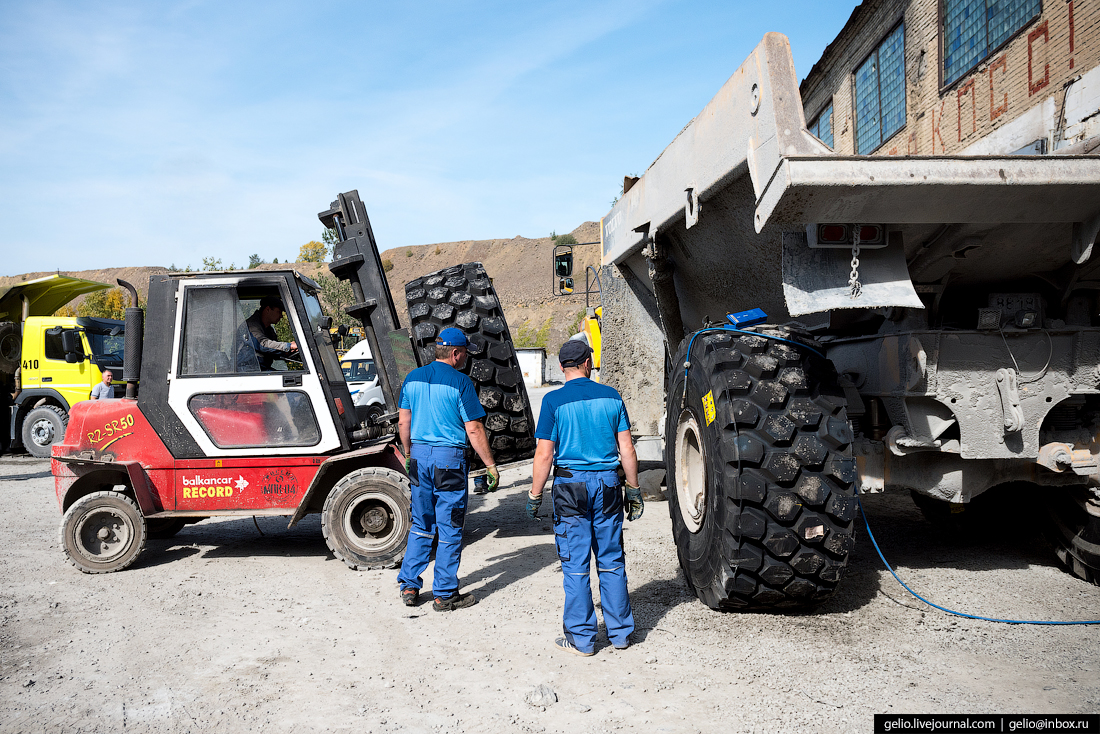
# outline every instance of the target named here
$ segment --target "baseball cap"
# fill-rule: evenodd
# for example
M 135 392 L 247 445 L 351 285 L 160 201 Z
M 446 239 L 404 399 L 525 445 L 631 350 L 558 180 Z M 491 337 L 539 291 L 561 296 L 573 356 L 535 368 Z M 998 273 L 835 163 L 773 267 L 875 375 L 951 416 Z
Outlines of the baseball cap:
M 449 327 L 442 330 L 439 334 L 436 340 L 436 344 L 441 346 L 468 347 L 468 341 L 464 333 L 458 329 L 453 327 Z
M 592 349 L 584 342 L 577 340 L 569 340 L 564 343 L 559 351 L 558 357 L 561 367 L 576 367 L 583 363 L 592 353 Z

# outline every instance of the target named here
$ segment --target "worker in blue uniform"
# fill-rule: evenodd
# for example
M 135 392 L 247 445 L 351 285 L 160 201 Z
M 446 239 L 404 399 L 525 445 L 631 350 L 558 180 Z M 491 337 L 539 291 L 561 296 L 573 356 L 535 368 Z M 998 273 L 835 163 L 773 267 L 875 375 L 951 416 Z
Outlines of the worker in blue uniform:
M 459 592 L 458 569 L 461 557 L 463 529 L 468 499 L 467 440 L 485 464 L 490 480 L 490 490 L 495 490 L 499 476 L 481 420 L 486 414 L 479 401 L 470 378 L 460 372 L 467 358 L 467 338 L 458 328 L 446 328 L 439 333 L 435 347 L 435 361 L 411 372 L 403 383 L 399 407 L 399 435 L 406 458 L 406 469 L 410 478 L 412 495 L 411 507 L 412 521 L 403 562 L 398 578 L 401 600 L 407 606 L 416 606 L 423 583 L 421 575 L 429 563 L 434 540 L 438 540 L 432 589 L 435 611 L 451 611 L 476 604 L 473 594 Z
M 554 641 L 557 648 L 586 657 L 595 653 L 597 624 L 590 582 L 590 559 L 595 556 L 601 602 L 608 639 L 615 648 L 624 649 L 630 646 L 634 620 L 628 594 L 623 543 L 624 490 L 618 474 L 620 464 L 625 477 L 625 510 L 630 521 L 642 516 L 644 506 L 638 483 L 638 465 L 625 406 L 617 390 L 591 380 L 591 349 L 583 341 L 569 340 L 558 351 L 565 378 L 564 386 L 544 396 L 535 435 L 538 440 L 526 510 L 528 517 L 537 518 L 544 486 L 553 465 L 554 481 L 552 487 L 554 529 L 558 555 L 562 564 L 565 599 L 563 622 L 564 636 Z

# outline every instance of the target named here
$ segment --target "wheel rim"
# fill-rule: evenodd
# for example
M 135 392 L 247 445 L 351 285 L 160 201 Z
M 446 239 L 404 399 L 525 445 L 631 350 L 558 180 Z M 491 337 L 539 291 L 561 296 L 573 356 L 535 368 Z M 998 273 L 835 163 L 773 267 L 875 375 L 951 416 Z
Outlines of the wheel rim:
M 367 555 L 373 555 L 389 551 L 395 542 L 399 542 L 404 536 L 404 530 L 401 526 L 401 511 L 392 498 L 384 494 L 371 492 L 360 495 L 349 502 L 342 513 L 341 522 L 346 537 L 356 546 L 357 550 Z
M 703 525 L 706 511 L 706 464 L 702 438 L 695 416 L 689 411 L 685 410 L 681 415 L 677 427 L 675 443 L 676 491 L 681 517 L 690 532 L 697 533 Z
M 34 422 L 31 426 L 31 437 L 35 444 L 42 447 L 49 446 L 54 442 L 55 436 L 54 423 L 47 418 L 43 418 Z
M 76 547 L 81 555 L 89 561 L 100 564 L 112 562 L 123 556 L 131 546 L 136 535 L 136 531 L 130 519 L 122 512 L 106 507 L 99 507 L 90 510 L 81 517 L 75 528 Z

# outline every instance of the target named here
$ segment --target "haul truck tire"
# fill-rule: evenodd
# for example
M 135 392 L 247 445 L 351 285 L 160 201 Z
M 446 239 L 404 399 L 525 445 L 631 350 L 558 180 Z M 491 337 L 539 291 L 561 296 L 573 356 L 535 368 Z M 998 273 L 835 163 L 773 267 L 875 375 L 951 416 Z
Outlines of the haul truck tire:
M 338 481 L 325 500 L 321 516 L 322 532 L 335 557 L 353 569 L 362 570 L 394 567 L 402 560 L 411 523 L 411 495 L 408 478 L 400 473 L 386 468 L 372 467 L 355 470 Z
M 1091 495 L 1086 487 L 1068 487 L 1063 489 L 1050 488 L 1051 498 L 1047 509 L 1048 519 L 1046 534 L 1062 564 L 1075 575 L 1094 584 L 1100 584 L 1100 517 L 1096 514 L 1100 509 L 1095 500 L 1090 508 L 1089 502 Z
M 139 508 L 129 496 L 113 491 L 100 491 L 81 497 L 64 514 L 60 528 L 60 543 L 70 562 L 82 572 L 92 574 L 106 573 L 121 570 L 131 565 L 141 553 L 146 543 L 146 525 Z
M 473 380 L 479 399 L 487 414 L 485 422 L 489 443 L 497 463 L 504 463 L 530 458 L 535 454 L 534 422 L 522 373 L 507 324 L 494 289 L 481 263 L 469 263 L 441 270 L 406 284 L 406 296 L 414 343 L 425 365 L 435 359 L 433 343 L 440 330 L 449 327 L 459 328 L 469 339 L 468 358 L 462 371 Z M 482 462 L 475 456 L 471 468 L 481 468 Z
M 825 601 L 835 590 L 846 569 L 853 542 L 857 502 L 855 495 L 856 470 L 851 451 L 852 431 L 846 417 L 846 404 L 831 363 L 805 349 L 761 337 L 706 331 L 696 338 L 688 356 L 690 337 L 684 341 L 673 363 L 666 415 L 666 465 L 668 470 L 669 506 L 680 565 L 691 588 L 711 608 L 724 610 L 805 607 Z M 690 357 L 686 395 L 684 361 Z M 775 331 L 776 335 L 791 338 L 785 331 Z
M 64 437 L 67 423 L 67 413 L 59 407 L 51 405 L 43 405 L 29 411 L 23 420 L 21 435 L 24 448 L 32 455 L 39 458 L 50 458 L 52 445 Z
M 0 322 L 0 374 L 13 374 L 20 365 L 21 355 L 21 342 L 19 326 L 12 322 Z

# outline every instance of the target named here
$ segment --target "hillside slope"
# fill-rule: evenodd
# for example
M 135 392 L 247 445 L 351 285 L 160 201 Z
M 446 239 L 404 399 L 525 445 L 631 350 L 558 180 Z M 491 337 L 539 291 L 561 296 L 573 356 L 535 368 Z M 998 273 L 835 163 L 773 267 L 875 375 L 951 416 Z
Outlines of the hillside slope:
M 420 276 L 456 264 L 474 261 L 482 262 L 493 281 L 514 337 L 523 325 L 535 333 L 549 318 L 548 353 L 555 353 L 584 309 L 584 294 L 567 297 L 552 296 L 552 259 L 553 243 L 550 238 L 529 239 L 517 236 L 511 239 L 448 242 L 391 249 L 382 253 L 382 259 L 392 261 L 394 268 L 386 275 L 404 327 L 408 325 L 403 284 Z M 119 278 L 134 283 L 144 300 L 147 294 L 149 277 L 168 270 L 158 266 L 121 266 L 123 267 L 80 271 L 57 271 L 64 275 L 112 284 Z M 585 266 L 598 266 L 600 255 L 598 244 L 575 248 L 575 278 L 578 290 L 583 291 Z M 299 263 L 259 266 L 265 270 L 292 268 L 311 278 L 329 274 L 327 264 Z M 578 242 L 593 242 L 599 239 L 598 222 L 585 222 L 571 233 Z M 12 276 L 0 276 L 0 287 L 53 274 L 48 271 Z M 592 305 L 598 305 L 598 295 L 592 295 Z

